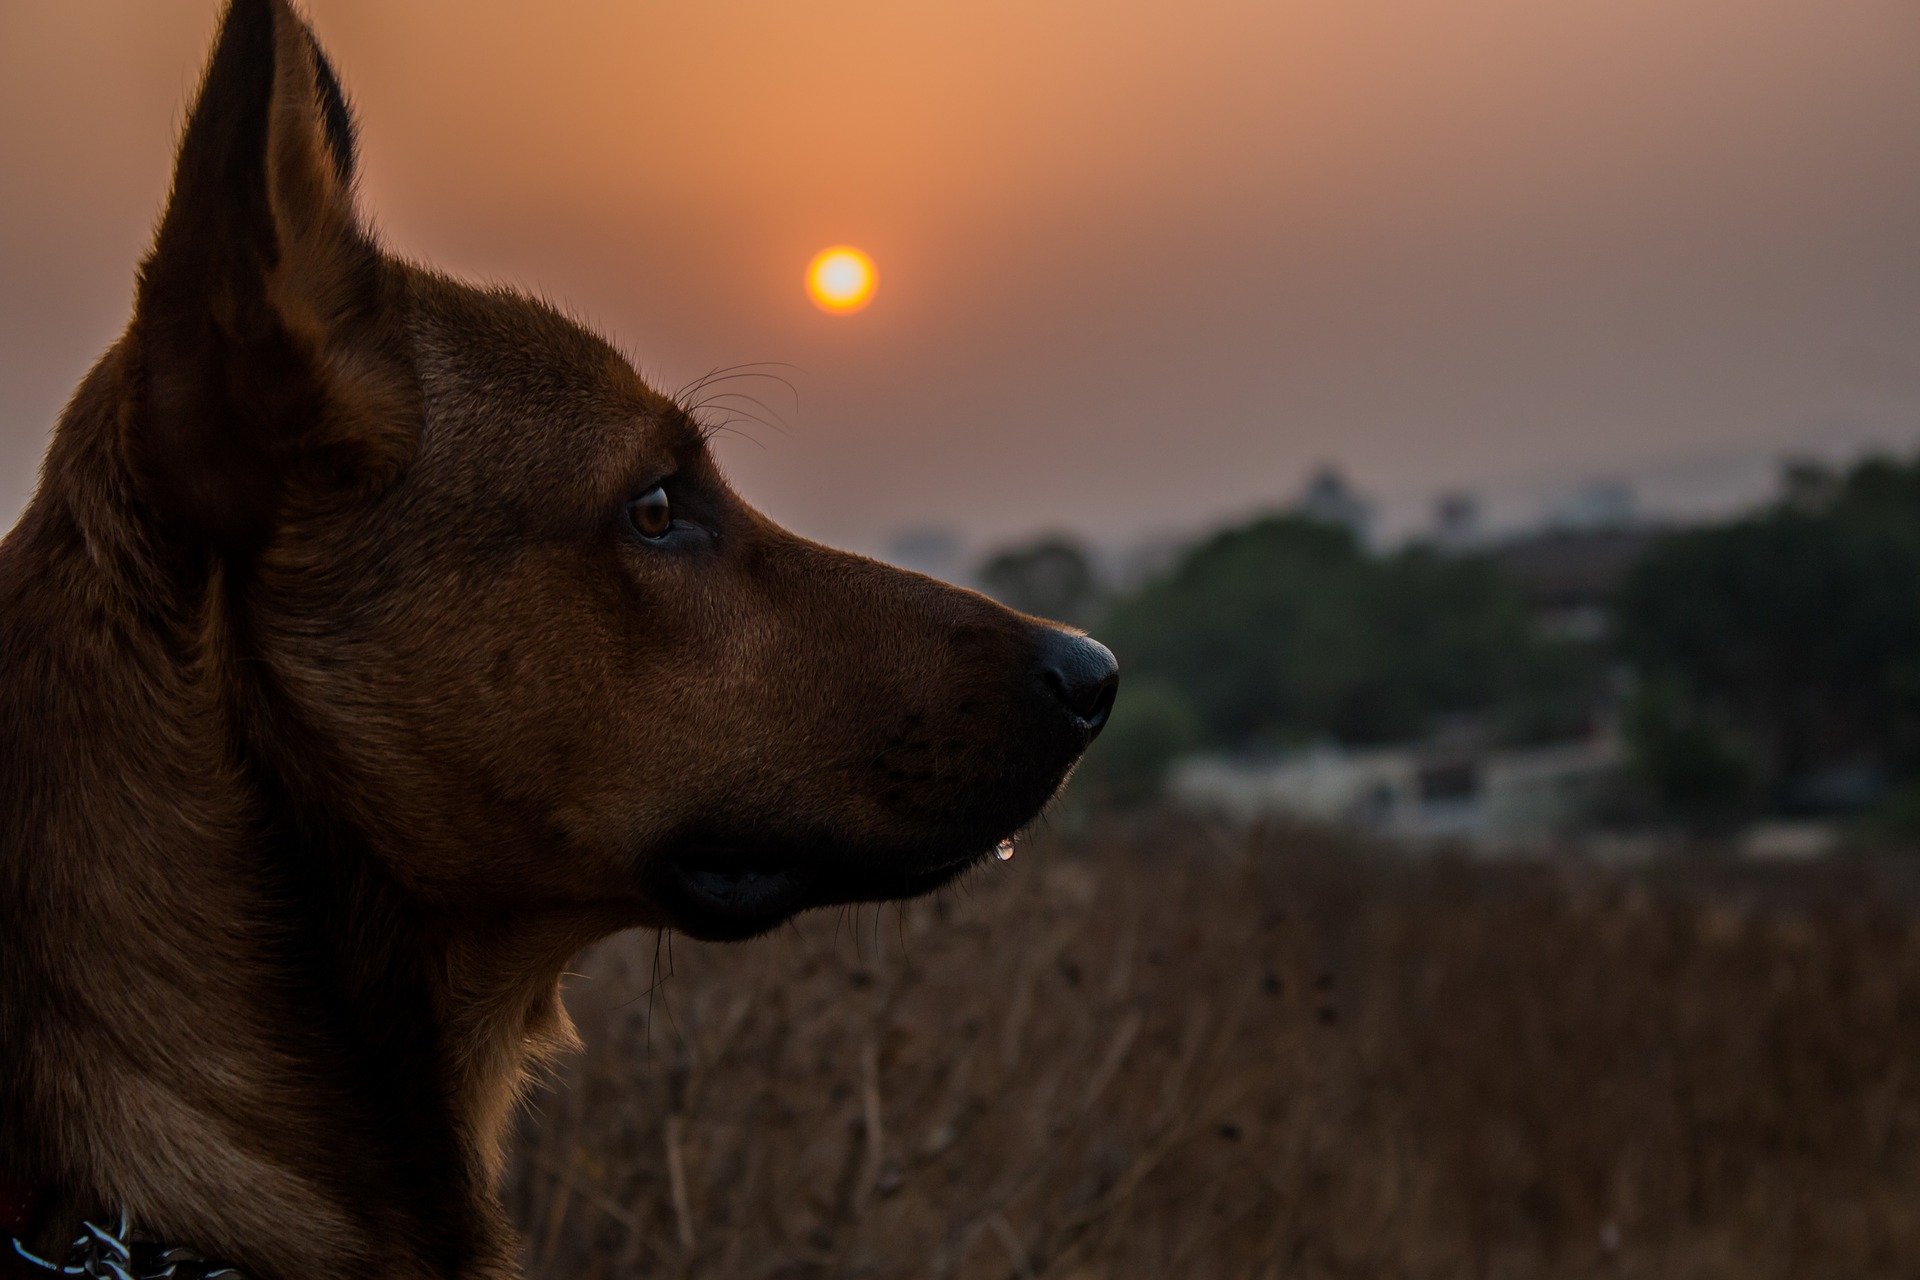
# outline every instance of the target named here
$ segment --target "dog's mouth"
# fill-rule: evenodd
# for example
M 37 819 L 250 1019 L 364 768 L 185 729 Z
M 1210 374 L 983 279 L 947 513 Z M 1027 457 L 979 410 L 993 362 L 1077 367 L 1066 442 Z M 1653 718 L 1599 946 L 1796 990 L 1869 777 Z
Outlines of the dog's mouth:
M 814 907 L 912 898 L 940 889 L 986 858 L 1000 842 L 966 843 L 958 853 L 853 851 L 827 842 L 740 841 L 693 841 L 656 860 L 650 878 L 654 896 L 677 930 L 708 941 L 742 940 L 765 933 L 803 911 Z

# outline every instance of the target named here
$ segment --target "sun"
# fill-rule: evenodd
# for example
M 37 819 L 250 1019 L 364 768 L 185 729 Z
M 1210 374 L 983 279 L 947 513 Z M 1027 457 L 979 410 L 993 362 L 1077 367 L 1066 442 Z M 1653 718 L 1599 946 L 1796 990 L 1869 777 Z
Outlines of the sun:
M 843 315 L 860 311 L 871 301 L 877 282 L 877 273 L 872 259 L 865 252 L 850 246 L 842 245 L 825 249 L 814 256 L 806 269 L 805 282 L 807 293 L 816 306 L 829 313 Z

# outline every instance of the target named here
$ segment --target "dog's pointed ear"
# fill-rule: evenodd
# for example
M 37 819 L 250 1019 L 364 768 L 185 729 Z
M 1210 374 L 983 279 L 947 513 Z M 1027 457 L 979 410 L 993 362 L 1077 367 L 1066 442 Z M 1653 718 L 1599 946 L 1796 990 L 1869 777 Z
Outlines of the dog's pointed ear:
M 128 451 L 149 503 L 181 533 L 222 552 L 246 552 L 264 543 L 291 501 L 376 487 L 393 477 L 411 449 L 421 415 L 397 272 L 363 230 L 353 199 L 355 128 L 334 72 L 308 29 L 285 0 L 232 0 L 179 149 L 172 193 L 138 287 L 134 326 L 139 382 L 137 411 L 128 418 Z

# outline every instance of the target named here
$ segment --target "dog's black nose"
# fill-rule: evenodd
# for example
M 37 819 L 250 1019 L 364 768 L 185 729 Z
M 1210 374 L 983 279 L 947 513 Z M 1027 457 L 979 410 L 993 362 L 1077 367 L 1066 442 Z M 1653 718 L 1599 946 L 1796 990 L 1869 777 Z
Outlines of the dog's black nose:
M 1109 649 L 1091 638 L 1049 628 L 1041 641 L 1041 679 L 1065 707 L 1092 734 L 1097 734 L 1106 724 L 1115 700 L 1119 679 L 1117 660 Z

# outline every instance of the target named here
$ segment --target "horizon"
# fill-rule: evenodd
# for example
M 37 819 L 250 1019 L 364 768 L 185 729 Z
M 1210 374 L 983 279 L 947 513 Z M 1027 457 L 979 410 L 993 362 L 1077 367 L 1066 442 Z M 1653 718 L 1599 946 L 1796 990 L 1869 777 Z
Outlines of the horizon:
M 1214 526 L 1283 504 L 1318 466 L 1333 464 L 1381 505 L 1386 527 L 1417 529 L 1438 493 L 1468 489 L 1515 521 L 1594 480 L 1630 481 L 1653 509 L 1710 510 L 1751 499 L 1782 457 L 1912 449 L 1920 422 L 1920 175 L 1909 156 L 1920 127 L 1920 25 L 1897 4 L 1576 3 L 1543 13 L 1512 0 L 1284 10 L 1214 0 L 1193 15 L 1072 4 L 1036 13 L 1010 3 L 904 12 L 867 0 L 802 14 L 755 1 L 685 13 L 586 2 L 564 14 L 509 0 L 386 7 L 367 0 L 317 0 L 306 7 L 358 107 L 366 168 L 362 203 L 393 250 L 461 275 L 526 284 L 597 324 L 667 390 L 736 361 L 774 361 L 798 391 L 747 386 L 786 427 L 752 425 L 717 449 L 747 498 L 805 534 L 875 552 L 914 526 L 955 528 L 976 550 L 1058 528 L 1107 544 Z M 125 10 L 104 0 L 32 0 L 10 7 L 0 54 L 0 153 L 13 177 L 0 208 L 1 516 L 20 510 L 61 403 L 124 324 L 133 274 L 164 196 L 174 136 L 217 12 L 210 0 Z M 884 286 L 858 315 L 822 315 L 802 295 L 800 273 L 815 251 L 845 242 L 873 254 Z

